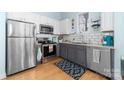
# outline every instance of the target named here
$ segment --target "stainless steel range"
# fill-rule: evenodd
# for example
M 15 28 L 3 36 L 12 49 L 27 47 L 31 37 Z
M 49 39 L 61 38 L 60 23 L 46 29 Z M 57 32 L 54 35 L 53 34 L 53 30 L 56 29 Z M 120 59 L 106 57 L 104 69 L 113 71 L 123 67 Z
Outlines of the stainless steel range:
M 57 51 L 56 48 L 57 50 L 56 45 L 58 44 L 50 40 L 47 39 L 49 38 L 37 38 L 37 42 L 40 46 L 41 45 L 42 59 L 42 60 L 48 57 L 55 56 Z

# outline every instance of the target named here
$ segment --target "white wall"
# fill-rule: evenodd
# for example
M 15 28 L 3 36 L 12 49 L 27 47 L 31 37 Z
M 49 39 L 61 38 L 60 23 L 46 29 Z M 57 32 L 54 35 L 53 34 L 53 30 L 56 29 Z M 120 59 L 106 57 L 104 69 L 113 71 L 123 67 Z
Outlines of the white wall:
M 5 23 L 6 17 L 6 13 L 0 12 L 0 79 L 5 78 L 6 77 L 5 68 Z
M 34 13 L 42 16 L 46 16 L 54 19 L 61 20 L 62 19 L 61 14 L 61 12 L 32 12 Z
M 82 12 L 61 12 L 61 19 L 71 18 L 75 17 Z
M 121 61 L 121 56 L 124 56 L 124 42 L 123 37 L 124 39 L 124 13 L 121 13 L 117 12 L 119 13 L 115 13 L 114 17 L 115 16 L 114 28 L 115 26 L 114 30 L 115 28 L 115 35 L 114 33 L 115 37 L 115 43 L 114 41 L 115 47 L 115 61 L 114 66 L 115 64 L 115 71 L 114 69 L 115 73 L 115 76 L 114 74 L 116 80 L 117 79 L 121 79 L 121 64 L 120 59 Z

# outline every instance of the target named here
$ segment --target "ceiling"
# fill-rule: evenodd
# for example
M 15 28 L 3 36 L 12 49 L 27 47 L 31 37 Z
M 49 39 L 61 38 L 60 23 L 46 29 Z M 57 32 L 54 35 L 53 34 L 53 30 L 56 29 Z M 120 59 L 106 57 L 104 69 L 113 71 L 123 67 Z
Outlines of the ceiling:
M 77 15 L 78 14 L 80 13 L 78 12 L 32 12 L 34 13 L 45 16 L 59 20 L 61 20 L 67 18 L 73 17 Z

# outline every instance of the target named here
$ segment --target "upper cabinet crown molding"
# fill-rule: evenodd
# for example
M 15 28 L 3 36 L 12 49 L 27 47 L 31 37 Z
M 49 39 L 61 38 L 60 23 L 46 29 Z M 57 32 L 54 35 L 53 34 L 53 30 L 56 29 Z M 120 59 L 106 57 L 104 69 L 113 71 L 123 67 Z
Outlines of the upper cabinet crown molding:
M 102 32 L 107 31 L 114 31 L 114 13 L 110 12 L 102 12 L 101 15 L 101 31 L 104 31 Z

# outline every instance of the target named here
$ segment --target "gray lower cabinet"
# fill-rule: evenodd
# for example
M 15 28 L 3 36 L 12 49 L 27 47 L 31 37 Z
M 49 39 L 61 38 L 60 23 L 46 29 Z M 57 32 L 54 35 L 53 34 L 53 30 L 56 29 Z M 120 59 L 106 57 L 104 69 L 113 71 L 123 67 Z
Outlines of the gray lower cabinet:
M 111 52 L 110 51 L 112 50 L 103 48 L 95 47 L 87 47 L 87 66 L 88 68 L 97 72 L 101 74 L 111 78 Z M 93 62 L 93 50 L 95 49 L 100 50 L 99 63 Z
M 99 66 L 100 65 L 94 62 L 93 61 L 93 47 L 87 47 L 87 68 L 91 69 L 92 70 L 97 72 L 98 70 L 99 72 L 99 67 L 98 69 Z
M 59 44 L 60 48 L 60 56 L 73 62 L 77 64 L 81 65 L 85 67 L 86 65 L 86 47 L 84 46 L 75 45 L 69 44 Z
M 101 54 L 100 65 L 99 72 L 104 75 L 110 77 L 111 77 L 111 60 L 110 53 L 110 49 L 101 49 Z
M 113 62 L 112 58 L 113 59 L 112 55 L 113 51 L 112 53 L 113 50 L 106 48 L 95 47 L 75 45 L 69 44 L 60 43 L 59 46 L 59 56 L 60 56 L 71 61 L 75 63 L 83 66 L 88 68 L 101 74 L 107 77 L 111 77 L 110 78 L 113 76 L 112 73 L 112 67 L 113 69 L 112 63 L 113 65 L 112 60 Z M 94 58 L 93 53 L 94 49 L 99 50 L 100 52 L 99 61 L 98 63 L 96 62 L 92 62 L 94 61 L 93 58 L 94 60 L 93 56 Z
M 73 62 L 76 62 L 76 49 L 74 48 L 77 48 L 73 45 L 68 45 L 67 54 L 67 59 Z
M 77 61 L 74 61 L 78 63 L 76 64 L 79 64 L 85 67 L 86 67 L 87 60 L 85 59 L 87 58 L 86 55 L 86 46 L 76 46 L 76 53 L 75 60 Z
M 60 56 L 66 59 L 67 59 L 67 45 L 65 44 L 59 44 L 59 50 L 60 48 L 59 54 Z

